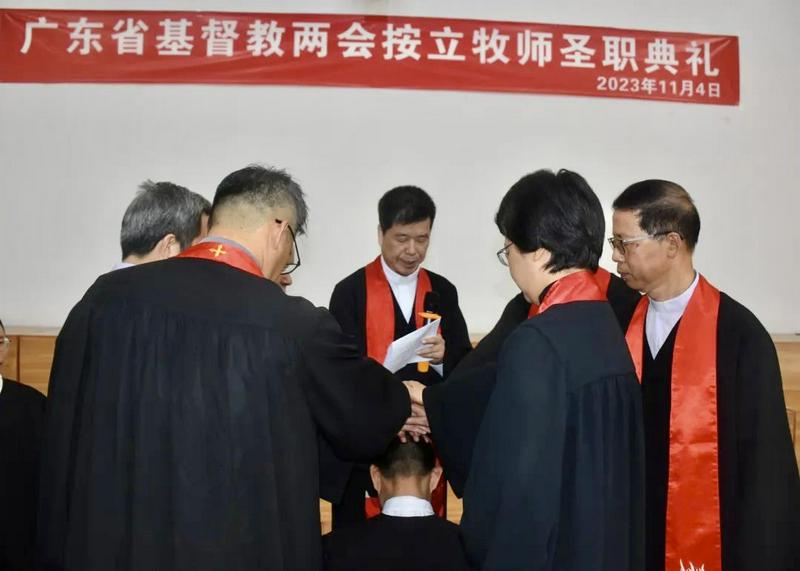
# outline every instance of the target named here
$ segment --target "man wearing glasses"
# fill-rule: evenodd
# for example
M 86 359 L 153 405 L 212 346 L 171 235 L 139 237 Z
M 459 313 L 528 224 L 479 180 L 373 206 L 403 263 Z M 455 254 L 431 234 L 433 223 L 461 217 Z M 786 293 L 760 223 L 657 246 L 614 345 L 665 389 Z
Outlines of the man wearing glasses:
M 420 312 L 431 311 L 442 316 L 441 333 L 425 340 L 427 347 L 419 355 L 432 359 L 428 372 L 421 372 L 415 363 L 407 365 L 395 373 L 399 378 L 417 380 L 427 386 L 441 382 L 471 348 L 466 323 L 459 307 L 457 289 L 446 278 L 422 267 L 429 247 L 436 208 L 432 199 L 423 189 L 413 186 L 400 186 L 387 191 L 378 202 L 379 225 L 377 230 L 380 253 L 374 260 L 342 280 L 335 287 L 330 300 L 330 310 L 346 333 L 353 336 L 360 352 L 382 363 L 390 342 L 416 330 L 423 322 Z M 365 491 L 373 492 L 367 466 L 340 461 L 323 446 L 321 460 L 325 471 L 331 475 L 331 483 L 339 484 L 322 490 L 323 497 L 333 502 L 333 527 L 365 520 Z M 446 485 L 443 478 L 433 497 L 434 510 L 443 517 L 445 511 Z M 425 307 L 432 297 L 436 299 L 432 307 Z M 370 514 L 379 513 L 380 509 L 371 509 Z M 372 508 L 375 502 L 367 502 Z
M 718 290 L 694 269 L 692 256 L 699 237 L 700 217 L 690 195 L 676 183 L 660 180 L 647 180 L 629 186 L 614 202 L 612 247 L 619 274 L 627 284 L 645 294 L 635 311 L 625 336 L 641 382 L 644 408 L 646 465 L 646 569 L 759 569 L 784 570 L 800 568 L 800 482 L 788 428 L 779 367 L 772 339 L 754 315 L 743 306 Z
M 341 456 L 366 461 L 382 452 L 412 413 L 407 388 L 379 364 L 361 356 L 327 310 L 313 307 L 306 299 L 284 295 L 278 284 L 301 264 L 294 237 L 305 230 L 307 208 L 301 188 L 283 171 L 253 165 L 225 176 L 215 194 L 208 238 L 174 258 L 103 275 L 71 312 L 58 339 L 51 380 L 39 504 L 39 550 L 44 568 L 89 571 L 121 568 L 191 570 L 320 569 L 322 565 L 318 495 L 320 484 L 317 443 L 320 436 Z

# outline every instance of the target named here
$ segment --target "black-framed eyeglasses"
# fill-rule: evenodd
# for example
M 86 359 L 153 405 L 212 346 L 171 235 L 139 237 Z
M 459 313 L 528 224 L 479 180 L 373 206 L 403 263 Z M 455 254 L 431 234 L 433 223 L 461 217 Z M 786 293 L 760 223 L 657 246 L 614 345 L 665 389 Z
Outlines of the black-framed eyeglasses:
M 285 266 L 283 271 L 281 271 L 280 275 L 286 275 L 290 274 L 296 270 L 301 264 L 300 256 L 294 231 L 292 230 L 291 225 L 287 223 L 287 227 L 291 236 L 293 245 L 293 252 L 295 261 L 289 263 Z M 284 220 L 275 219 L 275 222 L 282 224 Z
M 613 251 L 618 251 L 622 256 L 626 256 L 626 247 L 627 245 L 649 239 L 655 239 L 659 237 L 667 235 L 671 233 L 676 233 L 683 238 L 679 232 L 668 230 L 640 236 L 624 239 L 616 237 L 609 237 L 607 240 Z
M 508 244 L 496 252 L 497 257 L 499 261 L 502 265 L 507 267 L 509 266 L 508 253 L 511 243 Z

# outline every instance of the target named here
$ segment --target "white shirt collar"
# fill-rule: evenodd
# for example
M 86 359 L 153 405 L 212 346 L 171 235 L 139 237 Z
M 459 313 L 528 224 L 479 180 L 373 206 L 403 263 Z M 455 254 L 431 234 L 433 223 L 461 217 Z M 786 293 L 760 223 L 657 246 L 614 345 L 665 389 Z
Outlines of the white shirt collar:
M 112 267 L 112 271 L 114 271 L 134 266 L 134 264 L 126 262 L 120 261 L 122 262 L 118 262 Z
M 381 261 L 382 267 L 395 299 L 406 321 L 409 321 L 413 312 L 419 271 L 419 267 L 413 273 L 408 276 L 403 276 L 392 270 L 381 256 Z
M 699 282 L 699 273 L 695 271 L 695 277 L 692 283 L 684 292 L 669 300 L 657 301 L 650 297 L 646 319 L 646 334 L 652 357 L 658 353 L 673 329 L 682 316 Z
M 381 255 L 381 262 L 384 273 L 391 286 L 408 285 L 412 283 L 415 287 L 419 273 L 420 267 L 419 265 L 416 270 L 408 276 L 404 276 L 394 271 L 386 262 Z
M 430 502 L 427 500 L 413 496 L 397 496 L 389 499 L 384 503 L 382 511 L 386 516 L 401 517 L 425 517 L 434 515 L 434 511 Z

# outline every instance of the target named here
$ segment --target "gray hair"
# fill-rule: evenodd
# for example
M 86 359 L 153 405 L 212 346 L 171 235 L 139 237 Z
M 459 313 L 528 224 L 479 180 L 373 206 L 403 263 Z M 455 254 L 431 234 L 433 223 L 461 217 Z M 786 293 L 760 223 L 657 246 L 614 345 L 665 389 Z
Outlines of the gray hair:
M 212 210 L 212 219 L 210 224 L 214 224 L 219 212 L 227 206 L 237 203 L 242 203 L 260 210 L 282 206 L 288 206 L 292 208 L 296 217 L 296 223 L 295 234 L 305 234 L 308 211 L 303 192 L 299 184 L 284 170 L 254 164 L 234 172 L 225 177 L 218 186 L 215 195 Z
M 171 182 L 154 182 L 147 180 L 140 185 L 140 190 L 127 208 L 123 217 L 120 234 L 120 241 L 123 259 L 131 255 L 147 255 L 167 234 L 174 234 L 182 250 L 187 248 L 200 233 L 201 225 L 201 214 L 209 212 L 210 204 L 205 198 Z

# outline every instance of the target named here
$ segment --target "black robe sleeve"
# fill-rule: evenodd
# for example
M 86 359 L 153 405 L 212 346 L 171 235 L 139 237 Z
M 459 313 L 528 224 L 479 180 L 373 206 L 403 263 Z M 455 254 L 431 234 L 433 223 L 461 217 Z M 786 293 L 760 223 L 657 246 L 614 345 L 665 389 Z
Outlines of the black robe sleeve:
M 485 409 L 494 388 L 497 356 L 508 335 L 527 318 L 530 305 L 521 293 L 508 303 L 501 317 L 490 333 L 483 339 L 473 351 L 467 354 L 445 382 L 427 388 L 424 392 L 425 407 L 434 438 L 447 473 L 448 480 L 457 496 L 462 497 L 470 465 L 472 452 Z
M 363 332 L 364 328 L 361 317 L 365 311 L 359 309 L 359 301 L 361 294 L 358 289 L 359 277 L 363 275 L 363 270 L 359 270 L 335 286 L 329 305 L 329 310 L 340 326 L 342 331 L 356 346 L 360 354 L 366 355 L 366 344 Z M 320 434 L 319 439 L 320 487 L 320 498 L 337 505 L 341 500 L 347 483 L 353 470 L 354 464 L 338 457 L 332 446 L 324 435 Z
M 309 406 L 322 435 L 341 459 L 366 461 L 382 453 L 389 442 L 410 415 L 410 402 L 407 391 L 395 376 L 372 359 L 364 358 L 342 332 L 334 318 L 325 309 L 318 309 L 317 325 L 304 344 L 305 365 L 308 371 L 306 390 Z
M 538 568 L 556 547 L 551 543 L 561 506 L 562 457 L 566 432 L 567 400 L 563 376 L 556 352 L 549 340 L 533 327 L 517 330 L 503 348 L 501 365 L 497 372 L 497 383 L 485 413 L 476 447 L 482 454 L 470 476 L 467 494 L 470 498 L 469 521 L 462 521 L 462 529 L 472 562 L 482 562 L 489 568 L 517 568 L 509 562 Z
M 78 422 L 77 416 L 83 399 L 79 395 L 82 383 L 74 381 L 84 378 L 86 346 L 89 338 L 88 332 L 89 306 L 81 302 L 72 310 L 56 340 L 53 363 L 48 388 L 48 410 L 46 415 L 41 457 L 43 468 L 39 474 L 39 486 L 37 524 L 37 560 L 42 571 L 61 569 L 59 565 L 50 562 L 59 562 L 63 559 L 68 509 L 68 495 L 64 491 L 71 489 L 75 465 L 76 444 L 74 436 Z
M 766 330 L 747 309 L 723 294 L 720 308 L 719 337 L 720 373 L 725 376 L 718 382 L 735 381 L 717 389 L 726 392 L 720 395 L 720 430 L 726 430 L 725 436 L 735 435 L 735 443 L 721 450 L 720 474 L 723 510 L 723 556 L 729 555 L 722 565 L 739 570 L 773 569 L 778 570 L 800 569 L 800 479 L 788 428 L 779 364 L 774 344 Z M 729 391 L 735 385 L 735 395 Z M 735 407 L 726 406 L 735 401 Z

